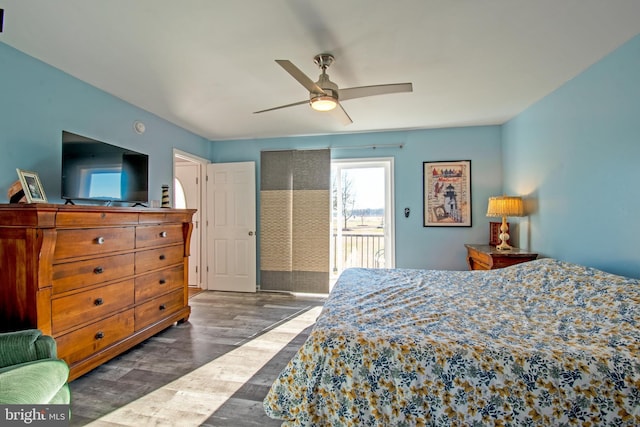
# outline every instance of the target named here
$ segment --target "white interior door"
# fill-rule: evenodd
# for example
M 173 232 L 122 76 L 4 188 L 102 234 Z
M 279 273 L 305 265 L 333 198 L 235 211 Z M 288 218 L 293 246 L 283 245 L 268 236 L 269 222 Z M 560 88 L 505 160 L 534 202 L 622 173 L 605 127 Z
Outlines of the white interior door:
M 208 290 L 215 290 L 245 292 L 256 292 L 256 217 L 255 162 L 239 162 L 237 163 L 212 163 L 207 165 L 207 198 L 208 208 L 207 235 L 209 245 L 208 258 Z
M 180 162 L 175 164 L 174 168 L 176 181 L 174 184 L 174 204 L 176 208 L 182 208 L 197 209 L 192 219 L 193 223 L 193 229 L 191 237 L 189 267 L 189 286 L 201 288 L 200 263 L 201 256 L 200 251 L 201 244 L 200 239 L 201 234 L 200 229 L 201 225 L 200 168 L 199 164 L 191 162 Z M 180 200 L 182 195 L 185 200 Z

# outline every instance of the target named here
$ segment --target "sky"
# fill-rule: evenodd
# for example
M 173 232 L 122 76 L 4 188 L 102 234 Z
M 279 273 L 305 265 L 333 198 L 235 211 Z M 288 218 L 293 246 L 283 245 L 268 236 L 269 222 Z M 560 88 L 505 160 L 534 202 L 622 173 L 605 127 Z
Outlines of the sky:
M 384 208 L 384 168 L 381 167 L 377 168 L 352 168 L 345 171 L 352 180 L 352 184 L 355 191 L 355 208 Z

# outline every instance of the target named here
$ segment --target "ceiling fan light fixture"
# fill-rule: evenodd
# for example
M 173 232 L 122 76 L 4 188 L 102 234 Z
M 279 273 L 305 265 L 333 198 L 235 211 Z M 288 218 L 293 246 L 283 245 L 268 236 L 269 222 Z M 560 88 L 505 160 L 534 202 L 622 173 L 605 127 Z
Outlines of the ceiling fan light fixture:
M 254 114 L 286 108 L 308 103 L 314 111 L 327 112 L 335 110 L 338 114 L 332 114 L 345 125 L 353 123 L 340 101 L 377 95 L 405 92 L 412 92 L 412 83 L 389 84 L 368 86 L 353 87 L 340 90 L 337 84 L 331 81 L 326 71 L 334 61 L 334 57 L 330 54 L 324 53 L 315 56 L 314 61 L 321 70 L 321 74 L 316 82 L 312 80 L 289 60 L 275 60 L 286 72 L 309 91 L 308 101 L 302 101 L 254 112 Z
M 311 99 L 310 102 L 312 108 L 317 111 L 329 111 L 334 109 L 337 105 L 337 100 L 331 96 L 323 95 L 322 96 L 318 96 Z

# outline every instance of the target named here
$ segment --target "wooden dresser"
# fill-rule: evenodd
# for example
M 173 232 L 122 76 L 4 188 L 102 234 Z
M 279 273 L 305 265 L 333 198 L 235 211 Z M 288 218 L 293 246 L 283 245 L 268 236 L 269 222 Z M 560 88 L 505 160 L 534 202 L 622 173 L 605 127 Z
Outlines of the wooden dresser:
M 177 322 L 187 321 L 191 312 L 188 303 L 188 256 L 193 210 L 58 205 L 52 204 L 0 204 L 0 330 L 4 331 L 37 328 L 56 339 L 59 357 L 69 363 L 72 380 Z
M 516 248 L 505 251 L 497 250 L 495 246 L 489 245 L 479 245 L 465 244 L 467 251 L 467 261 L 470 270 L 488 270 L 502 268 L 524 262 L 535 260 L 539 254 Z

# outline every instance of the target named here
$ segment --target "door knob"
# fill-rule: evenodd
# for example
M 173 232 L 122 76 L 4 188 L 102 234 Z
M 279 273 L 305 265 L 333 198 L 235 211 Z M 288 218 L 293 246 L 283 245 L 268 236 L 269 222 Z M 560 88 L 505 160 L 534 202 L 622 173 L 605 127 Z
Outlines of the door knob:
M 249 231 L 248 234 L 249 236 L 253 236 L 254 234 L 254 232 L 253 231 Z

